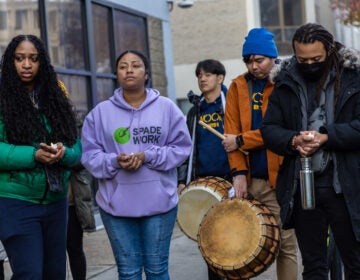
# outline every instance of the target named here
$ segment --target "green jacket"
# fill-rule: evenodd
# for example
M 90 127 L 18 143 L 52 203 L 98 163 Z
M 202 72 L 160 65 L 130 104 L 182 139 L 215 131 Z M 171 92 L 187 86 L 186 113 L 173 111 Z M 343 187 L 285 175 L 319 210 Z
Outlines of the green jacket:
M 70 175 L 70 167 L 79 164 L 81 156 L 81 143 L 79 138 L 73 147 L 66 147 L 65 155 L 59 162 L 64 168 L 63 190 L 60 192 L 51 192 L 47 186 L 47 181 L 44 164 L 35 161 L 36 148 L 33 146 L 24 146 L 8 144 L 2 115 L 0 116 L 0 197 L 4 197 L 18 199 L 38 204 L 42 203 L 47 204 L 55 202 L 67 197 L 68 193 L 68 182 Z

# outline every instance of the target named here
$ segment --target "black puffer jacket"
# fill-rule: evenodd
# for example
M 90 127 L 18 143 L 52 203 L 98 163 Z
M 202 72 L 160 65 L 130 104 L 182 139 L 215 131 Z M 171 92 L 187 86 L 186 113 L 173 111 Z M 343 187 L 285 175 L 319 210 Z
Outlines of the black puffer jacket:
M 93 200 L 91 188 L 92 181 L 93 179 L 91 175 L 85 168 L 78 170 L 73 170 L 71 174 L 70 180 L 75 208 L 76 214 L 81 226 L 84 231 L 91 232 L 96 230 L 96 226 L 95 221 L 93 207 Z
M 355 51 L 351 52 L 347 49 L 343 49 L 339 51 L 342 58 L 340 85 L 340 94 L 335 109 L 334 123 L 325 126 L 329 138 L 323 148 L 336 153 L 336 158 L 340 183 L 350 215 L 355 235 L 360 242 L 360 69 L 360 58 Z M 284 228 L 292 228 L 292 211 L 294 203 L 294 195 L 299 185 L 295 175 L 298 171 L 297 162 L 299 155 L 296 151 L 292 150 L 289 144 L 293 136 L 301 130 L 301 104 L 298 91 L 301 87 L 301 81 L 297 79 L 296 60 L 294 56 L 280 65 L 274 79 L 276 83 L 274 90 L 269 100 L 268 108 L 261 127 L 261 132 L 266 146 L 275 153 L 285 156 L 277 178 L 277 198 L 281 208 L 281 217 L 284 223 Z

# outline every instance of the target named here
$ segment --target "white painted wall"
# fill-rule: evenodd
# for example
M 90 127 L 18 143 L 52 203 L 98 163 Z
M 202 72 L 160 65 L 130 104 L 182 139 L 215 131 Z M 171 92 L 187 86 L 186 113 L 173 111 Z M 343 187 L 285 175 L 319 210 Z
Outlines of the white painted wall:
M 198 89 L 197 79 L 195 75 L 195 71 L 197 63 L 193 64 L 179 65 L 174 66 L 175 79 L 176 91 L 177 98 L 181 99 L 186 98 L 187 93 L 191 90 L 196 94 L 200 94 L 199 87 Z M 246 71 L 245 65 L 240 57 L 240 50 L 239 53 L 239 59 L 235 60 L 229 60 L 221 61 L 225 67 L 227 73 L 225 77 L 224 84 L 227 87 L 229 87 L 232 80 L 242 73 Z

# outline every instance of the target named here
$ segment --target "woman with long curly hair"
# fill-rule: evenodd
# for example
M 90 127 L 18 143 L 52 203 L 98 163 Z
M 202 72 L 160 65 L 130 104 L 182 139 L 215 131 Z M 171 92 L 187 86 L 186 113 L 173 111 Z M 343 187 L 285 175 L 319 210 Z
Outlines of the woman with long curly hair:
M 11 40 L 3 55 L 0 66 L 1 71 L 0 96 L 0 237 L 8 256 L 13 273 L 12 279 L 66 279 L 66 238 L 68 181 L 70 173 L 69 168 L 79 163 L 81 155 L 81 145 L 77 135 L 75 117 L 64 86 L 57 78 L 45 47 L 42 41 L 34 35 L 18 35 Z

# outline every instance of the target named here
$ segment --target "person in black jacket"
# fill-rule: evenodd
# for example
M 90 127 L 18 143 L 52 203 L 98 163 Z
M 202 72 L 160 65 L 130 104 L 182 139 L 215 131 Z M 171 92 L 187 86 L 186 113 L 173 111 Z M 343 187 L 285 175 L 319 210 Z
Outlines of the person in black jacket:
M 221 62 L 212 59 L 209 59 L 198 62 L 195 72 L 202 95 L 200 97 L 193 94 L 189 94 L 189 99 L 194 105 L 190 110 L 187 116 L 187 125 L 191 135 L 193 144 L 193 150 L 192 157 L 184 163 L 178 169 L 178 194 L 182 191 L 189 182 L 198 178 L 209 176 L 215 176 L 223 178 L 226 180 L 231 180 L 229 162 L 228 164 L 227 154 L 221 143 L 222 139 L 215 135 L 197 122 L 201 120 L 215 129 L 223 135 L 224 132 L 225 95 L 227 90 L 223 83 L 226 73 L 225 68 Z M 210 269 L 208 270 L 209 280 L 223 279 Z
M 85 280 L 87 268 L 86 257 L 83 247 L 83 236 L 84 232 L 91 232 L 96 230 L 93 206 L 93 202 L 91 188 L 91 184 L 93 179 L 90 173 L 80 164 L 77 168 L 73 168 L 69 182 L 69 212 L 67 232 L 67 251 L 69 259 L 70 268 L 73 280 Z
M 201 120 L 215 129 L 222 134 L 224 133 L 224 124 L 223 124 L 225 108 L 226 87 L 223 84 L 226 72 L 222 63 L 216 60 L 210 59 L 198 62 L 195 72 L 198 82 L 199 88 L 202 92 L 201 96 L 194 95 L 191 91 L 188 95 L 189 100 L 193 105 L 187 115 L 187 124 L 193 141 L 194 149 L 192 164 L 187 161 L 182 164 L 178 170 L 179 173 L 178 178 L 179 185 L 178 190 L 179 194 L 188 182 L 200 177 L 211 176 L 223 177 L 226 179 L 230 179 L 230 170 L 226 152 L 221 143 L 221 139 L 198 123 Z M 189 168 L 191 168 L 191 176 L 187 178 Z M 195 130 L 193 129 L 195 124 Z
M 93 207 L 94 207 L 93 200 L 93 195 L 91 189 L 93 178 L 89 172 L 85 169 L 83 165 L 80 164 L 72 168 L 69 183 L 68 206 L 67 245 L 67 250 L 70 268 L 73 280 L 85 280 L 86 278 L 87 266 L 86 257 L 83 246 L 83 238 L 84 232 L 92 232 L 96 230 L 96 226 Z M 79 114 L 76 120 L 78 130 L 80 136 L 83 121 L 83 117 Z
M 279 72 L 274 73 L 275 87 L 269 101 L 269 106 L 261 127 L 261 132 L 266 146 L 271 150 L 285 157 L 277 178 L 277 198 L 281 207 L 281 217 L 285 228 L 295 228 L 303 263 L 303 279 L 328 279 L 327 246 L 328 225 L 330 227 L 344 264 L 347 279 L 360 279 L 360 160 L 360 76 L 358 52 L 347 49 L 341 44 L 335 41 L 333 35 L 319 24 L 308 23 L 298 28 L 295 33 L 292 42 L 295 56 L 282 62 Z M 311 211 L 302 208 L 299 179 L 300 161 L 302 157 L 311 157 L 314 174 L 315 206 Z

